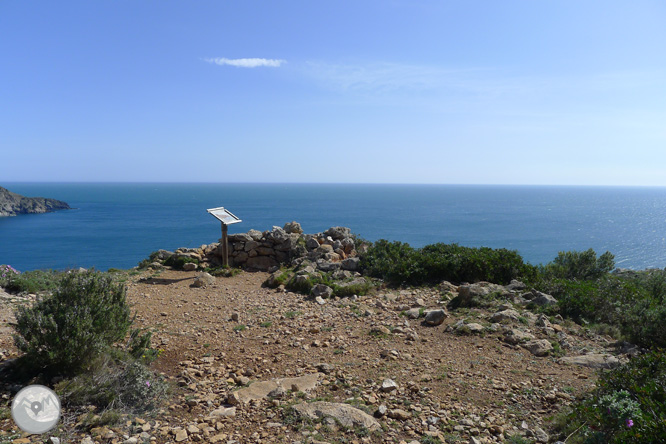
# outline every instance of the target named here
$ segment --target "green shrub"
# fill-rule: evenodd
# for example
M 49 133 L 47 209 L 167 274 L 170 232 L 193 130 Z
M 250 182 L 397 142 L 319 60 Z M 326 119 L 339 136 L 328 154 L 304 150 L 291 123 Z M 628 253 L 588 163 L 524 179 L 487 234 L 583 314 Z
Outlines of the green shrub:
M 561 437 L 571 435 L 566 441 L 570 443 L 629 443 L 666 442 L 666 354 L 659 349 L 636 358 L 632 358 L 628 364 L 600 375 L 596 389 L 584 400 L 578 403 L 557 427 Z
M 56 284 L 61 273 L 53 270 L 39 270 L 29 271 L 21 273 L 14 269 L 8 265 L 2 265 L 0 268 L 0 287 L 4 287 L 7 292 L 14 293 L 43 293 L 51 291 L 55 288 Z
M 628 340 L 634 343 L 647 347 L 666 347 L 666 306 L 653 300 L 648 299 L 644 299 L 630 306 L 626 309 L 621 328 Z
M 360 266 L 362 271 L 368 275 L 383 279 L 389 283 L 399 285 L 423 280 L 424 271 L 420 267 L 419 259 L 416 251 L 409 244 L 400 242 L 390 242 L 384 239 L 380 239 L 372 245 L 366 253 L 361 256 Z
M 360 282 L 354 282 L 354 280 L 337 281 L 332 278 L 331 273 L 319 273 L 306 275 L 306 279 L 298 278 L 298 275 L 292 275 L 284 273 L 277 278 L 279 279 L 285 276 L 291 276 L 288 280 L 284 279 L 282 281 L 286 280 L 285 286 L 288 290 L 310 296 L 312 288 L 316 285 L 321 284 L 329 286 L 333 291 L 333 296 L 340 297 L 345 297 L 355 295 L 365 295 L 373 288 L 373 284 L 367 281 Z
M 598 257 L 593 249 L 589 249 L 583 252 L 571 251 L 563 252 L 559 252 L 557 257 L 543 268 L 542 272 L 549 276 L 556 278 L 574 280 L 592 280 L 597 279 L 607 274 L 614 269 L 615 265 L 614 260 L 614 256 L 608 251 Z
M 169 266 L 177 270 L 182 270 L 186 263 L 192 263 L 199 264 L 199 260 L 185 256 L 173 255 L 164 261 L 164 266 Z
M 345 283 L 340 284 L 336 283 L 332 283 L 333 295 L 337 297 L 347 297 L 355 295 L 359 296 L 367 294 L 373 287 L 371 283 L 367 281 L 363 282 L 345 284 Z
M 78 273 L 67 273 L 60 279 L 52 296 L 42 297 L 31 307 L 21 306 L 17 308 L 14 339 L 17 348 L 25 353 L 25 359 L 38 368 L 43 367 L 64 374 L 71 374 L 79 370 L 113 343 L 124 338 L 131 324 L 130 309 L 126 300 L 124 286 L 114 283 L 110 276 L 98 272 L 89 271 Z
M 507 284 L 513 279 L 533 273 L 533 267 L 527 265 L 516 251 L 504 249 L 478 248 L 463 247 L 456 244 L 447 244 L 439 243 L 426 246 L 420 249 L 414 249 L 405 243 L 380 240 L 373 244 L 366 253 L 361 256 L 361 269 L 368 275 L 380 278 L 393 285 L 418 285 L 438 283 L 444 280 L 455 282 L 469 282 L 488 281 L 500 284 Z

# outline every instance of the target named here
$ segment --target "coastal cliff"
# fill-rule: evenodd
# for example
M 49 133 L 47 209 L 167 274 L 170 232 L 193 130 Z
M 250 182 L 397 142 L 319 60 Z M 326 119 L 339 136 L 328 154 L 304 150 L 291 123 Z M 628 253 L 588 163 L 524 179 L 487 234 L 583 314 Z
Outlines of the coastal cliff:
M 66 202 L 53 199 L 38 197 L 25 197 L 10 191 L 0 186 L 0 217 L 7 216 L 14 216 L 20 214 L 43 213 L 64 209 L 72 209 Z

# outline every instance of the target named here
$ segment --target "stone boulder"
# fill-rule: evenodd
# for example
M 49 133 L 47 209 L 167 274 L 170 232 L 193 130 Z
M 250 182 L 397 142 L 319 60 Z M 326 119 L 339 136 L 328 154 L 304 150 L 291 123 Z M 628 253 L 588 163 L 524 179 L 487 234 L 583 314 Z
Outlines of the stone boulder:
M 509 329 L 505 334 L 504 339 L 503 337 L 504 342 L 511 344 L 518 344 L 530 341 L 535 339 L 534 335 L 528 332 L 524 332 L 518 329 Z
M 215 277 L 206 272 L 203 272 L 196 276 L 195 280 L 192 284 L 193 287 L 202 288 L 212 285 L 216 282 Z
M 316 261 L 317 269 L 322 271 L 325 272 L 333 272 L 338 270 L 341 268 L 341 264 L 338 262 L 332 262 L 321 259 L 320 259 Z
M 540 340 L 531 340 L 521 345 L 529 351 L 534 355 L 539 357 L 548 355 L 553 348 L 550 342 L 544 338 Z
M 539 306 L 550 306 L 555 305 L 558 303 L 557 299 L 550 295 L 543 293 L 542 293 L 530 301 L 531 303 L 536 305 Z
M 343 426 L 351 428 L 358 427 L 362 427 L 372 431 L 381 429 L 379 422 L 374 418 L 366 413 L 350 405 L 341 403 L 333 403 L 321 401 L 310 403 L 304 403 L 293 406 L 293 410 L 302 417 L 317 420 L 323 420 L 327 418 L 332 418 Z
M 519 313 L 515 310 L 511 309 L 507 309 L 494 314 L 490 317 L 491 322 L 505 323 L 512 322 L 518 322 L 520 317 Z
M 520 281 L 514 279 L 512 280 L 511 280 L 510 284 L 505 286 L 504 288 L 508 291 L 519 291 L 523 290 L 527 288 L 527 285 Z
M 526 293 L 519 295 L 528 303 L 540 306 L 549 306 L 557 304 L 559 302 L 552 296 L 533 289 Z
M 425 318 L 425 322 L 429 325 L 436 326 L 441 325 L 448 316 L 448 314 L 442 309 L 437 309 L 435 310 L 431 310 L 426 312 Z
M 352 258 L 347 258 L 343 260 L 342 259 L 341 266 L 343 270 L 353 271 L 357 271 L 359 268 L 360 263 L 360 259 L 357 257 L 350 257 Z
M 315 298 L 320 297 L 326 299 L 332 297 L 333 293 L 333 289 L 323 284 L 318 284 L 311 288 L 311 293 Z
M 302 234 L 303 232 L 301 225 L 297 222 L 293 221 L 285 224 L 283 228 L 284 231 L 289 234 Z
M 480 282 L 470 285 L 461 285 L 458 289 L 458 295 L 449 303 L 452 308 L 467 307 L 481 307 L 490 305 L 492 302 L 489 297 L 492 293 L 504 293 L 504 288 L 503 286 L 485 282 Z
M 346 227 L 341 227 L 332 227 L 325 231 L 324 234 L 326 236 L 330 236 L 334 240 L 340 240 L 351 237 L 351 230 Z
M 195 271 L 198 267 L 199 266 L 195 263 L 190 262 L 183 264 L 183 267 L 182 267 L 184 271 Z
M 311 391 L 319 384 L 319 380 L 322 375 L 321 373 L 313 373 L 315 374 L 305 375 L 300 377 L 276 379 L 268 381 L 262 381 L 251 384 L 247 387 L 243 388 L 232 393 L 227 400 L 228 404 L 237 405 L 246 404 L 253 400 L 266 399 L 270 393 L 280 387 L 286 390 L 305 392 Z

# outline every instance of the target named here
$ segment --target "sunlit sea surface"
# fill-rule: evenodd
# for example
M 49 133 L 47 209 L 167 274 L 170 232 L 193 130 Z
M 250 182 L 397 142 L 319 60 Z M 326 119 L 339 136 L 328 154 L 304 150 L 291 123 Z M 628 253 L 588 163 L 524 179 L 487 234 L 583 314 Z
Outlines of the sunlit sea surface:
M 206 212 L 207 208 L 225 206 L 244 222 L 230 226 L 229 233 L 244 232 L 252 228 L 264 231 L 291 221 L 299 221 L 306 233 L 320 232 L 332 226 L 346 226 L 369 240 L 385 239 L 402 241 L 416 247 L 437 242 L 515 249 L 531 264 L 548 263 L 561 251 L 595 249 L 598 253 L 613 252 L 618 267 L 640 269 L 666 266 L 666 188 L 428 185 L 276 184 L 160 184 L 2 183 L 4 187 L 22 195 L 48 197 L 66 201 L 76 209 L 51 213 L 0 218 L 0 264 L 9 264 L 22 271 L 45 268 L 94 267 L 101 270 L 112 268 L 131 268 L 155 250 L 197 246 L 219 241 L 220 223 Z

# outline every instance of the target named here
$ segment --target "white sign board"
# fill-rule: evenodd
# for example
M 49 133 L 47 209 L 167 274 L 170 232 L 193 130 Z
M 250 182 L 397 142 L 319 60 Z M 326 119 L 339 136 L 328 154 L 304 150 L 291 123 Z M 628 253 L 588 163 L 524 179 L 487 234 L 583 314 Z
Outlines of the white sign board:
M 220 208 L 207 209 L 208 214 L 209 213 L 222 222 L 223 224 L 228 225 L 240 222 L 242 221 L 239 218 L 229 211 L 222 207 L 218 207 Z

